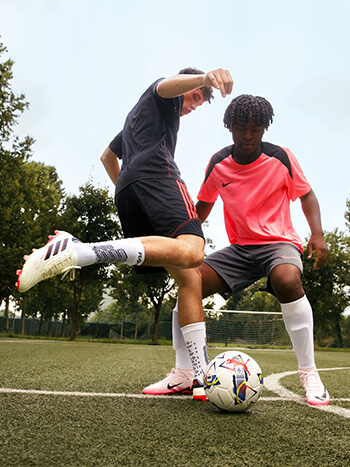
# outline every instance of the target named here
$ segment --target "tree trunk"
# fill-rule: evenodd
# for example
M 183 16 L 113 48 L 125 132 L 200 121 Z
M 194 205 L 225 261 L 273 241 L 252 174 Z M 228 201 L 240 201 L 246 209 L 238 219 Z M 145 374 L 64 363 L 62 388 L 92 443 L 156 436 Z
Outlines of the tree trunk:
M 40 337 L 42 332 L 43 316 L 43 313 L 41 313 L 40 316 L 40 320 L 38 334 Z
M 337 349 L 338 348 L 342 348 L 343 346 L 343 341 L 341 329 L 340 322 L 340 317 L 338 314 L 336 317 L 335 324 L 336 342 Z
M 23 337 L 24 333 L 24 327 L 26 311 L 27 303 L 27 297 L 26 295 L 23 299 L 22 307 L 21 320 L 20 329 L 20 333 Z
M 78 312 L 79 304 L 81 299 L 82 291 L 81 281 L 80 274 L 79 276 L 76 283 L 74 283 L 74 297 L 73 301 L 72 320 L 72 328 L 70 336 L 70 340 L 75 340 L 77 334 L 79 317 L 79 310 Z
M 155 305 L 155 310 L 154 325 L 152 339 L 152 344 L 155 345 L 158 343 L 158 339 L 159 323 L 159 319 L 161 307 L 161 302 Z
M 60 337 L 63 337 L 64 335 L 64 331 L 66 319 L 66 311 L 64 311 L 63 314 L 62 324 L 61 328 Z
M 5 299 L 5 316 L 4 331 L 7 333 L 9 329 L 9 298 L 8 295 Z

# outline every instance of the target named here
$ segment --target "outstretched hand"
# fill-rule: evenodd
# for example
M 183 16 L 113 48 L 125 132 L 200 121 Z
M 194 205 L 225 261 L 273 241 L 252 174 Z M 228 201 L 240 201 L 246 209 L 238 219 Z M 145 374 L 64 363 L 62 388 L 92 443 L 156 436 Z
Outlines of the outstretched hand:
M 327 259 L 328 255 L 328 249 L 326 241 L 322 235 L 311 235 L 307 247 L 307 258 L 311 260 L 313 251 L 317 252 L 316 253 L 316 258 L 314 266 L 314 270 L 318 269 L 324 265 Z
M 233 86 L 233 80 L 229 71 L 225 70 L 221 69 L 214 70 L 206 73 L 205 82 L 204 81 L 205 86 L 211 86 L 216 89 L 220 90 L 222 97 L 226 97 L 227 95 L 231 94 Z

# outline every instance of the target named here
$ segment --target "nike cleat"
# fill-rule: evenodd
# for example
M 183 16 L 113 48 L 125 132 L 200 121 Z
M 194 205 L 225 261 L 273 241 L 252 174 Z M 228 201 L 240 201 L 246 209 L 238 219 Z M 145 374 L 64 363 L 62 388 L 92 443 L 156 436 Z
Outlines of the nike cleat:
M 193 371 L 189 369 L 187 370 L 176 367 L 162 380 L 158 382 L 148 386 L 142 390 L 142 394 L 153 395 L 182 394 L 192 394 L 192 389 Z
M 193 382 L 192 386 L 193 392 L 193 400 L 199 400 L 204 401 L 208 400 L 205 392 L 203 383 L 201 383 L 198 379 L 194 379 Z
M 327 390 L 323 384 L 321 380 L 317 370 L 315 369 L 306 371 L 304 370 L 299 370 L 299 379 L 301 384 L 305 391 L 306 395 L 306 400 L 310 405 L 315 406 L 320 406 L 329 405 L 330 397 Z
M 19 292 L 25 292 L 43 280 L 53 277 L 60 274 L 65 274 L 76 269 L 81 269 L 77 264 L 77 255 L 74 251 L 73 246 L 73 236 L 67 232 L 61 231 L 55 231 L 55 236 L 49 236 L 49 240 L 45 246 L 39 249 L 33 249 L 33 253 L 28 256 L 24 256 L 25 263 L 22 269 L 17 271 L 18 278 L 16 285 Z

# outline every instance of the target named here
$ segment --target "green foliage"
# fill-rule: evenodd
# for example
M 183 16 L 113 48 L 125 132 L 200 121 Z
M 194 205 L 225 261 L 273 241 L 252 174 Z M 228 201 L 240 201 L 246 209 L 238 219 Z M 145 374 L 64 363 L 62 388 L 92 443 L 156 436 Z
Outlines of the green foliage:
M 332 346 L 341 347 L 343 343 L 341 328 L 342 314 L 346 307 L 350 305 L 350 293 L 349 289 L 350 279 L 350 254 L 348 238 L 344 234 L 336 229 L 334 231 L 325 235 L 326 240 L 329 248 L 329 254 L 326 264 L 320 269 L 316 271 L 313 270 L 314 259 L 308 260 L 304 253 L 304 263 L 303 286 L 313 309 L 314 315 L 315 331 L 316 341 L 321 345 L 322 341 L 330 335 L 332 338 Z
M 175 293 L 176 291 L 174 282 L 170 275 L 166 273 L 142 274 L 137 274 L 133 268 L 123 265 L 118 265 L 113 271 L 109 285 L 112 289 L 110 293 L 111 297 L 115 300 L 115 309 L 120 316 L 123 312 L 125 316 L 141 319 L 143 314 L 153 315 L 154 319 L 153 335 L 152 342 L 156 344 L 158 336 L 158 327 L 163 303 L 170 312 L 173 308 L 176 301 Z
M 90 180 L 87 183 L 79 188 L 79 196 L 75 195 L 69 196 L 65 200 L 61 219 L 62 229 L 67 230 L 83 242 L 96 242 L 109 240 L 121 237 L 121 229 L 113 199 L 111 198 L 107 189 L 94 186 Z
M 80 240 L 87 243 L 104 241 L 114 239 L 120 237 L 121 233 L 121 229 L 117 215 L 117 211 L 112 199 L 109 195 L 107 188 L 94 187 L 90 180 L 85 185 L 80 187 L 79 192 L 79 196 L 74 195 L 67 197 L 64 204 L 63 213 L 60 220 L 61 228 L 68 231 Z M 83 319 L 97 310 L 103 297 L 103 292 L 110 273 L 110 266 L 105 264 L 98 264 L 85 268 L 78 272 L 76 280 L 72 282 L 73 292 L 73 307 L 71 312 L 72 330 L 71 338 L 74 339 L 78 330 L 79 325 L 83 324 Z
M 29 105 L 25 100 L 24 93 L 17 96 L 12 92 L 10 83 L 13 78 L 12 68 L 15 63 L 10 59 L 8 59 L 0 63 L 0 146 L 2 150 L 5 142 L 9 142 L 13 132 L 13 128 L 17 123 L 18 118 Z M 0 42 L 0 58 L 3 59 L 4 55 L 7 51 L 6 47 Z M 17 137 L 14 141 L 18 142 Z
M 43 241 L 44 235 L 56 216 L 58 211 L 62 194 L 61 184 L 54 168 L 40 163 L 27 161 L 31 155 L 33 139 L 27 136 L 22 142 L 13 134 L 14 128 L 21 114 L 29 105 L 25 102 L 23 94 L 17 96 L 11 91 L 12 70 L 13 62 L 9 60 L 0 62 L 0 197 L 1 201 L 0 210 L 0 302 L 10 294 L 15 295 L 16 269 L 20 268 L 23 262 L 22 256 L 29 253 L 31 248 L 41 245 Z M 7 50 L 0 42 L 0 59 Z
M 227 300 L 226 305 L 221 309 L 249 311 L 264 311 L 277 312 L 281 311 L 279 302 L 278 302 L 277 298 L 269 293 L 261 291 L 265 288 L 266 279 L 261 279 L 244 290 L 238 293 L 233 295 Z

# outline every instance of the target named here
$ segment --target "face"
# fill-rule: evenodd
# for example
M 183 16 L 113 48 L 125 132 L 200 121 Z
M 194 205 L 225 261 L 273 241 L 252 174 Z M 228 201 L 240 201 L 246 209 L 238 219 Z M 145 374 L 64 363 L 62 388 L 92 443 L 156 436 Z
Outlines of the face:
M 260 156 L 261 150 L 260 145 L 265 129 L 264 127 L 259 125 L 251 119 L 248 123 L 239 122 L 239 121 L 233 123 L 231 129 L 232 136 L 235 147 L 235 154 L 239 159 L 240 162 L 248 163 Z
M 203 94 L 202 90 L 198 89 L 191 91 L 184 94 L 183 108 L 182 109 L 181 116 L 186 115 L 190 113 L 195 110 L 198 106 L 202 105 L 204 101 Z

